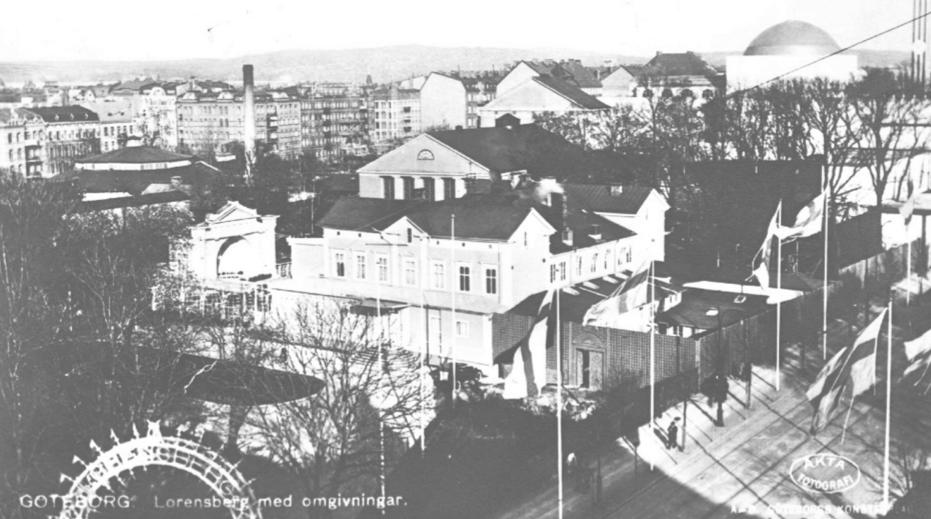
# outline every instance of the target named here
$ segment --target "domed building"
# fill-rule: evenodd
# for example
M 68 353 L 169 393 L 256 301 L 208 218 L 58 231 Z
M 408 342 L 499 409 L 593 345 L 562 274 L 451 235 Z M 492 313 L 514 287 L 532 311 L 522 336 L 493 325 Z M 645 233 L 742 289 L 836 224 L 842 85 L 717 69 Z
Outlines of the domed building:
M 728 56 L 726 73 L 728 91 L 752 87 L 771 79 L 780 74 L 786 74 L 785 79 L 808 79 L 820 77 L 838 81 L 849 81 L 859 70 L 857 56 L 852 54 L 830 55 L 840 50 L 839 45 L 826 31 L 812 24 L 803 21 L 789 20 L 768 28 L 753 39 L 741 56 Z M 820 58 L 826 58 L 816 63 L 811 63 Z

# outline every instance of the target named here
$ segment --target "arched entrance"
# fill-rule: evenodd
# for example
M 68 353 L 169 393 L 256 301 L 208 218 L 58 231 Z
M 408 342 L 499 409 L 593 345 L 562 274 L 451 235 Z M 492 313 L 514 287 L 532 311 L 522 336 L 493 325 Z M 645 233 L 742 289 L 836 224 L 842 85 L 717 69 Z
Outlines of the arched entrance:
M 206 485 L 219 497 L 243 505 L 229 511 L 233 519 L 261 519 L 261 511 L 247 482 L 235 467 L 212 450 L 193 441 L 177 437 L 162 436 L 157 422 L 149 422 L 147 434 L 141 437 L 134 427 L 134 438 L 116 445 L 104 452 L 92 441 L 91 448 L 98 452 L 98 458 L 86 465 L 83 471 L 73 480 L 67 496 L 63 501 L 63 507 L 58 519 L 86 519 L 93 510 L 88 504 L 93 503 L 101 488 L 110 488 L 110 481 L 122 474 L 137 468 L 163 466 L 183 471 L 194 476 Z
M 246 239 L 237 236 L 227 239 L 220 247 L 217 254 L 216 266 L 218 278 L 232 278 L 237 279 L 241 277 L 248 277 L 254 274 L 254 257 L 255 251 L 250 250 L 250 244 Z

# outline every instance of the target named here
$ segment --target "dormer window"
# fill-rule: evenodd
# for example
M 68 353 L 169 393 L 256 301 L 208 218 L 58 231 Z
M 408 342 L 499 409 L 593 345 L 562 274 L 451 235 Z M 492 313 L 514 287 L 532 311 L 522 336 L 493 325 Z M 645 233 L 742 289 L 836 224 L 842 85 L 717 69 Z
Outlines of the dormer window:
M 431 150 L 425 149 L 423 149 L 418 152 L 417 156 L 417 160 L 433 160 L 435 159 L 434 155 Z

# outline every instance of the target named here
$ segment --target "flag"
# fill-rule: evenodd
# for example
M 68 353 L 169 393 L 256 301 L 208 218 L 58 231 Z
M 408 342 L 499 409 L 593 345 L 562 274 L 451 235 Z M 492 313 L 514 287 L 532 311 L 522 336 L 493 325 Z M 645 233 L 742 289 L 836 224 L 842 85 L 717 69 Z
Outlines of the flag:
M 910 341 L 904 342 L 906 355 L 909 362 L 909 366 L 904 373 L 907 376 L 914 372 L 921 370 L 925 373 L 931 366 L 931 330 L 928 330 L 922 335 Z
M 647 260 L 610 295 L 606 298 L 593 305 L 587 310 L 582 323 L 590 326 L 605 325 L 613 318 L 628 312 L 643 305 L 648 302 L 648 295 L 650 263 L 653 260 Z
M 909 177 L 907 181 L 907 193 L 908 193 L 906 201 L 900 206 L 899 211 L 900 214 L 903 218 L 905 225 L 908 226 L 914 212 L 916 200 L 919 191 L 914 189 L 914 185 L 912 179 Z
M 823 216 L 826 197 L 826 193 L 822 192 L 800 210 L 796 216 L 794 224 L 790 227 L 780 226 L 775 234 L 782 240 L 793 238 L 806 237 L 811 236 L 820 232 L 823 226 Z
M 843 348 L 834 355 L 819 373 L 815 381 L 805 394 L 814 408 L 815 413 L 811 428 L 814 433 L 826 420 L 837 404 L 838 398 L 845 388 L 850 382 L 853 398 L 870 388 L 875 382 L 875 359 L 876 351 L 875 342 L 878 338 L 887 309 L 884 309 L 875 319 L 858 334 L 852 346 Z
M 754 262 L 760 261 L 753 269 L 753 274 L 764 289 L 770 287 L 770 278 L 769 269 L 772 247 L 772 238 L 777 235 L 778 227 L 778 220 L 781 209 L 781 200 L 779 205 L 773 215 L 767 228 L 766 234 L 762 245 L 760 249 L 754 257 Z
M 555 313 L 553 305 L 553 301 L 555 290 L 551 290 L 545 293 L 539 307 L 537 315 L 529 333 L 520 342 L 513 352 L 513 361 L 511 371 L 505 379 L 504 386 L 503 399 L 521 399 L 538 394 L 546 382 L 546 351 L 555 341 L 554 333 L 555 329 Z

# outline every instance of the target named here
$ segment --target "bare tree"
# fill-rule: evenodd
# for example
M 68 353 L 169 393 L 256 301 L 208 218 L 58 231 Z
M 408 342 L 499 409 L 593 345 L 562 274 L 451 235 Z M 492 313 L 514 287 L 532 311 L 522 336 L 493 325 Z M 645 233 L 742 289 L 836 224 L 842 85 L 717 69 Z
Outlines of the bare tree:
M 300 308 L 287 317 L 289 323 L 278 332 L 289 345 L 278 361 L 279 367 L 290 372 L 316 377 L 323 381 L 323 388 L 312 397 L 254 409 L 249 414 L 239 440 L 245 450 L 267 456 L 285 468 L 304 485 L 304 490 L 312 497 L 335 495 L 339 492 L 368 489 L 383 469 L 381 452 L 389 464 L 396 460 L 432 416 L 434 394 L 431 380 L 420 371 L 418 355 L 401 348 L 387 340 L 375 318 L 351 313 L 348 307 L 322 303 Z M 329 511 L 311 508 L 308 513 L 326 515 Z
M 917 151 L 925 147 L 925 137 L 920 131 L 919 119 L 920 111 L 927 103 L 925 97 L 912 89 L 906 79 L 888 70 L 870 69 L 862 80 L 852 85 L 848 91 L 855 116 L 852 126 L 858 137 L 857 151 L 869 173 L 877 206 L 882 204 L 886 188 L 900 160 L 906 161 L 904 175 L 908 173 L 911 159 Z

